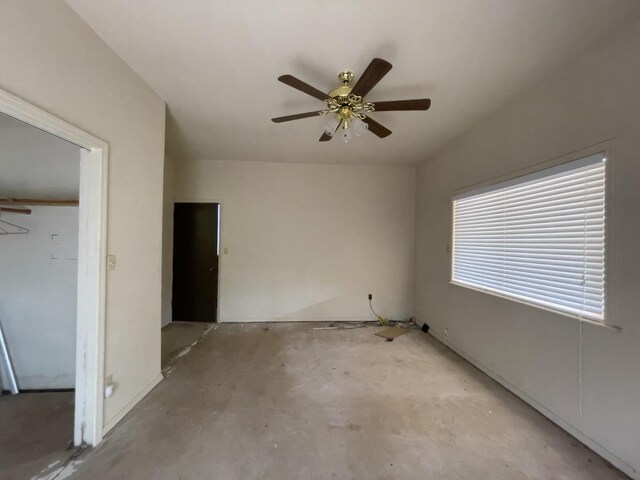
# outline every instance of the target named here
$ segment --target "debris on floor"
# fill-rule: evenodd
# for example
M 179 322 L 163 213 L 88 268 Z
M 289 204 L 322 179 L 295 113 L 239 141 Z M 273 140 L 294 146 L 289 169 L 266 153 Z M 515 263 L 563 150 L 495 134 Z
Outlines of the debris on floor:
M 392 341 L 396 338 L 407 333 L 408 333 L 409 329 L 400 327 L 394 326 L 375 333 L 375 335 L 379 336 L 386 339 L 388 342 Z

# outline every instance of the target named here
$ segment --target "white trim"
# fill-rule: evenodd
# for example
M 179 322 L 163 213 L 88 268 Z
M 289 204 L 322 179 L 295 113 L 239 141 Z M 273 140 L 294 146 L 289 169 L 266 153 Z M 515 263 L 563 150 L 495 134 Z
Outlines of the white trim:
M 604 247 L 602 262 L 605 277 L 608 269 L 606 264 L 607 248 L 605 239 L 608 235 L 607 227 L 609 210 L 607 204 L 610 169 L 607 160 L 607 150 L 603 142 L 597 152 L 574 158 L 575 153 L 554 165 L 536 169 L 524 175 L 511 176 L 506 180 L 482 184 L 474 188 L 467 188 L 454 194 L 451 203 L 451 233 L 450 284 L 493 295 L 527 305 L 534 306 L 591 324 L 599 325 L 621 331 L 622 328 L 607 322 L 606 281 L 602 278 L 602 295 L 603 309 L 587 308 L 583 304 L 581 310 L 569 304 L 565 305 L 560 302 L 554 302 L 556 298 L 549 294 L 549 301 L 543 301 L 516 289 L 512 292 L 498 287 L 498 285 L 483 285 L 482 279 L 473 283 L 470 278 L 456 278 L 456 262 L 457 202 L 470 200 L 466 213 L 473 212 L 475 199 L 470 197 L 480 196 L 481 211 L 496 214 L 487 207 L 488 199 L 499 198 L 501 192 L 506 192 L 516 199 L 517 193 L 512 194 L 508 193 L 513 186 L 515 191 L 526 189 L 520 186 L 536 181 L 553 182 L 553 178 L 544 180 L 551 177 L 557 178 L 560 174 L 578 171 L 574 175 L 578 178 L 579 171 L 592 167 L 596 170 L 602 170 L 604 194 L 604 208 L 603 213 L 604 233 L 601 239 Z M 597 147 L 588 147 L 587 151 Z M 500 277 L 498 272 L 494 278 Z M 466 222 L 462 219 L 462 226 Z
M 108 167 L 108 143 L 0 89 L 0 112 L 79 146 L 86 150 L 82 152 L 80 171 L 78 286 L 76 354 L 76 378 L 74 440 L 75 446 L 84 443 L 95 445 L 102 440 L 103 432 L 104 335 L 105 325 L 106 258 Z
M 606 157 L 605 152 L 599 152 L 583 158 L 569 161 L 553 167 L 544 168 L 532 173 L 514 177 L 508 180 L 499 181 L 499 182 L 468 190 L 453 196 L 453 200 L 460 200 L 470 196 L 478 195 L 508 187 L 514 186 L 531 181 L 540 179 L 566 172 L 571 170 L 593 165 L 606 161 Z
M 611 151 L 615 142 L 615 138 L 609 138 L 580 149 L 557 156 L 502 175 L 499 175 L 476 183 L 457 188 L 453 193 L 452 197 L 459 197 L 473 190 L 476 190 L 493 185 L 497 183 L 507 181 L 538 172 L 542 170 L 553 168 L 569 162 L 600 153 L 604 154 L 609 162 L 611 159 Z
M 143 389 L 114 416 L 104 425 L 103 434 L 107 433 L 117 425 L 133 408 L 137 404 L 159 384 L 164 378 L 163 374 L 161 373 Z
M 341 317 L 321 317 L 315 318 L 279 317 L 273 318 L 229 318 L 221 319 L 219 323 L 286 323 L 297 322 L 295 323 L 304 322 L 376 322 L 377 318 L 365 317 L 353 317 L 349 318 Z
M 636 480 L 640 480 L 640 472 L 597 442 L 557 415 L 552 411 L 520 389 L 469 355 L 457 346 L 437 335 L 431 330 L 429 334 L 473 365 L 485 374 L 531 406 L 554 423 L 574 437 L 630 477 Z

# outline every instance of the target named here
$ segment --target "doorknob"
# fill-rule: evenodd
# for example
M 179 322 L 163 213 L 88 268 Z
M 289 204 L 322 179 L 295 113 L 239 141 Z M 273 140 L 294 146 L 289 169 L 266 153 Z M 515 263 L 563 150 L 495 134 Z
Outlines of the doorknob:
M 208 271 L 213 272 L 213 267 L 212 267 L 208 269 L 210 270 Z

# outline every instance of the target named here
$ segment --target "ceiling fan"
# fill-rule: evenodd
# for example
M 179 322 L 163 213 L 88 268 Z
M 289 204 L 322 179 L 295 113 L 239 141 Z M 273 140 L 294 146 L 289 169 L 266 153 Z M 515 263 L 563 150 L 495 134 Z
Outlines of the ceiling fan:
M 381 138 L 389 136 L 392 132 L 369 116 L 372 112 L 385 111 L 413 111 L 429 109 L 431 103 L 430 99 L 419 99 L 373 102 L 365 102 L 364 98 L 383 77 L 391 70 L 392 66 L 389 62 L 379 58 L 374 58 L 356 83 L 351 86 L 354 75 L 352 71 L 342 71 L 338 75 L 342 85 L 326 94 L 289 74 L 281 76 L 277 79 L 283 83 L 325 102 L 326 106 L 323 110 L 313 111 L 280 117 L 272 118 L 273 122 L 278 123 L 324 115 L 331 115 L 331 119 L 319 140 L 323 142 L 331 140 L 337 133 L 346 143 L 354 136 L 359 136 L 368 130 Z

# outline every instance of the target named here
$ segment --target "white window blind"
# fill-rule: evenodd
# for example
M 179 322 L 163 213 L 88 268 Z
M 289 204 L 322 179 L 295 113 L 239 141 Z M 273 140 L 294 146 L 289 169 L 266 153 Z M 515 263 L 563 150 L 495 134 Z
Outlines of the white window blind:
M 597 321 L 604 321 L 605 294 L 604 290 L 605 268 L 605 157 L 601 154 L 593 156 L 455 197 L 453 201 L 453 251 L 452 282 L 476 288 L 518 300 Z

